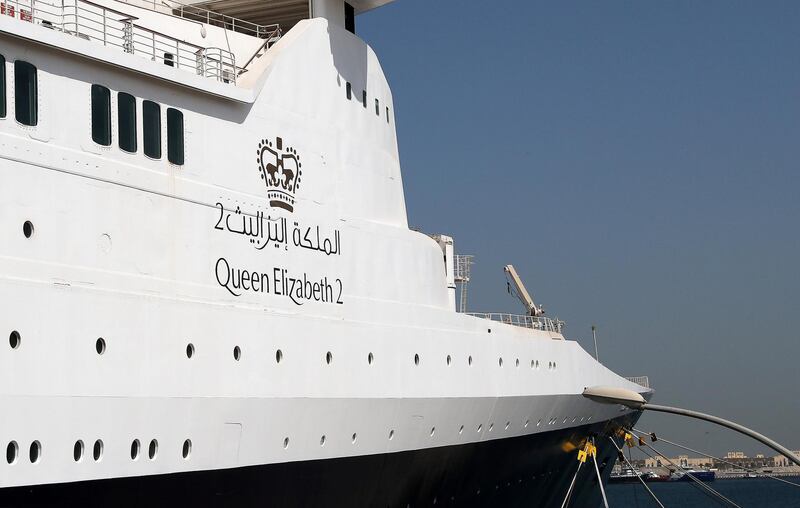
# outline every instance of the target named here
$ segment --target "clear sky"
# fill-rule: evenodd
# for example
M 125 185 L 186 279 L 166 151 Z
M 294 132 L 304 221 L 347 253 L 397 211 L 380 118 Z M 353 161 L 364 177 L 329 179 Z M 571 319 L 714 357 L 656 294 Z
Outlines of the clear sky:
M 800 449 L 800 63 L 800 2 L 668 1 L 661 2 L 402 0 L 358 17 L 356 30 L 377 52 L 392 87 L 410 225 L 426 232 L 452 234 L 458 252 L 477 256 L 469 297 L 470 311 L 516 311 L 522 308 L 506 292 L 502 265 L 513 262 L 534 295 L 550 313 L 567 320 L 567 335 L 591 350 L 591 323 L 598 325 L 601 361 L 622 375 L 648 375 L 657 392 L 654 402 L 703 410 L 747 424 L 795 449 Z M 675 440 L 718 453 L 737 448 L 752 455 L 763 447 L 724 431 L 671 416 L 644 416 L 640 425 Z

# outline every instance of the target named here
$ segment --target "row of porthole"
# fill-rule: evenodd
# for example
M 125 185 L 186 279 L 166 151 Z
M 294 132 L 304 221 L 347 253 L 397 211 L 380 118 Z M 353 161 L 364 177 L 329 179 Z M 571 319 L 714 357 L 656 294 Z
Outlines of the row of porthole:
M 19 451 L 19 445 L 15 440 L 8 443 L 6 450 L 6 459 L 8 464 L 14 464 L 18 461 Z M 38 441 L 33 441 L 29 448 L 29 459 L 32 464 L 39 462 L 42 454 L 42 444 Z M 92 449 L 92 457 L 96 463 L 102 460 L 104 451 L 104 443 L 100 438 L 94 442 Z M 80 462 L 84 459 L 85 447 L 83 440 L 77 440 L 74 445 L 73 450 L 73 458 L 75 462 Z M 140 457 L 141 451 L 141 444 L 138 439 L 134 439 L 131 444 L 130 454 L 131 460 L 137 461 Z M 155 460 L 158 453 L 158 440 L 152 439 L 148 446 L 148 457 L 150 461 Z M 192 443 L 190 439 L 186 439 L 183 443 L 182 448 L 182 457 L 188 461 L 192 450 Z
M 327 441 L 327 436 L 323 434 L 320 438 L 319 443 L 321 447 L 324 447 Z M 290 442 L 290 437 L 285 437 L 283 441 L 283 448 L 288 449 Z M 592 416 L 580 417 L 580 423 L 591 421 Z M 356 444 L 358 437 L 357 433 L 353 433 L 351 437 L 351 443 Z M 392 428 L 388 434 L 388 438 L 390 441 L 394 439 L 395 432 Z M 555 417 L 548 420 L 548 425 L 552 425 L 556 423 L 559 417 Z M 480 434 L 483 430 L 483 424 L 478 424 L 476 432 Z M 436 430 L 435 426 L 430 429 L 430 437 L 434 437 Z M 494 429 L 494 423 L 489 423 L 488 432 L 492 432 Z M 458 431 L 459 435 L 463 434 L 465 428 L 462 424 Z M 507 430 L 511 427 L 511 422 L 507 421 L 504 428 Z M 524 424 L 524 428 L 528 427 L 530 423 L 530 420 L 526 420 Z M 537 422 L 537 427 L 541 425 L 542 421 L 540 418 Z M 574 417 L 572 421 L 574 423 L 578 421 L 578 417 Z M 568 422 L 568 418 L 564 418 L 564 423 Z
M 236 361 L 240 360 L 242 355 L 240 346 L 235 346 L 233 350 L 233 356 Z M 188 358 L 192 358 L 195 352 L 195 348 L 193 344 L 189 343 L 186 349 L 186 354 Z M 325 353 L 325 361 L 329 366 L 333 361 L 333 355 L 331 351 Z M 279 348 L 276 352 L 276 363 L 280 363 L 283 359 L 283 353 Z M 374 354 L 370 351 L 366 358 L 369 365 L 373 364 L 374 360 Z M 531 369 L 539 369 L 539 360 L 531 360 L 530 365 Z M 414 354 L 414 364 L 418 366 L 421 361 L 419 354 Z M 548 362 L 548 370 L 555 370 L 557 365 L 556 362 L 551 362 Z M 446 364 L 451 366 L 452 360 L 451 355 L 446 355 Z M 472 366 L 473 360 L 471 354 L 468 358 L 468 365 Z M 499 364 L 501 368 L 503 365 L 503 358 L 499 357 Z M 516 360 L 516 367 L 519 367 L 520 363 L 518 357 Z
M 9 343 L 12 349 L 17 349 L 21 343 L 21 335 L 17 330 L 11 332 L 9 339 Z M 106 350 L 106 341 L 102 338 L 98 338 L 95 343 L 96 352 L 100 355 L 104 354 Z M 186 355 L 190 360 L 196 352 L 194 344 L 190 343 L 186 345 Z M 241 348 L 238 345 L 233 348 L 233 356 L 235 361 L 240 361 L 242 356 Z M 331 351 L 328 351 L 325 356 L 326 364 L 330 365 L 333 361 L 333 355 Z M 279 348 L 276 352 L 276 363 L 280 363 L 283 358 L 283 353 Z M 531 369 L 539 369 L 539 360 L 531 360 L 530 365 Z M 374 363 L 374 356 L 371 351 L 367 357 L 368 365 Z M 555 370 L 557 366 L 556 362 L 552 361 L 548 363 L 548 370 Z M 419 354 L 414 354 L 414 364 L 418 366 L 421 360 Z M 452 356 L 446 355 L 446 364 L 449 366 L 452 362 Z M 468 358 L 468 365 L 473 365 L 471 354 Z M 503 358 L 499 357 L 499 366 L 503 367 Z M 521 365 L 518 357 L 515 362 L 516 368 Z
M 7 464 L 14 464 L 18 461 L 19 446 L 16 441 L 10 441 L 6 449 Z M 38 440 L 31 443 L 29 449 L 29 459 L 32 464 L 39 462 L 42 452 L 42 445 Z M 83 440 L 76 440 L 73 449 L 73 458 L 75 462 L 82 462 L 85 451 L 85 446 Z M 103 440 L 99 439 L 93 443 L 92 457 L 96 463 L 103 458 L 104 446 Z M 138 439 L 134 439 L 131 444 L 130 453 L 131 460 L 139 460 L 141 452 L 141 444 Z M 157 439 L 151 439 L 148 448 L 148 460 L 155 460 L 158 453 L 158 443 Z M 192 450 L 192 443 L 191 439 L 186 439 L 182 446 L 182 457 L 188 461 Z M 547 425 L 553 425 L 558 422 L 558 417 L 552 417 L 548 420 Z M 327 440 L 326 435 L 322 435 L 320 439 L 320 446 L 324 447 Z M 290 441 L 289 437 L 285 437 L 283 443 L 284 450 L 288 448 Z M 580 423 L 591 421 L 592 416 L 580 417 Z M 390 441 L 394 439 L 395 432 L 393 428 L 387 436 Z M 351 439 L 352 445 L 357 442 L 357 433 L 353 433 Z M 483 424 L 478 424 L 476 431 L 481 434 L 483 428 Z M 430 437 L 434 437 L 436 430 L 435 426 L 430 429 Z M 490 423 L 487 431 L 492 432 L 494 428 L 494 423 Z M 458 432 L 459 436 L 463 433 L 465 425 L 461 425 Z M 510 419 L 505 425 L 505 430 L 509 429 L 511 425 Z M 529 426 L 531 420 L 525 420 L 524 429 Z M 571 422 L 578 423 L 578 417 L 574 417 Z M 563 424 L 567 423 L 570 418 L 564 417 Z M 540 426 L 543 420 L 539 419 L 536 425 Z

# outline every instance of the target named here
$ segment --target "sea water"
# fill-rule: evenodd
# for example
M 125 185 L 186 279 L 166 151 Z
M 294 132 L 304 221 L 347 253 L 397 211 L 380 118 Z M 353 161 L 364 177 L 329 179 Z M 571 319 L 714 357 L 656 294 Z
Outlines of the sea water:
M 706 484 L 743 508 L 800 508 L 800 487 L 786 484 L 770 478 L 745 478 L 741 479 L 720 479 Z M 647 483 L 665 508 L 701 508 L 731 506 L 724 502 L 716 500 L 708 493 L 693 482 Z M 606 486 L 609 508 L 641 508 L 658 506 L 640 483 L 614 484 Z M 800 477 L 786 477 L 785 480 L 800 484 Z

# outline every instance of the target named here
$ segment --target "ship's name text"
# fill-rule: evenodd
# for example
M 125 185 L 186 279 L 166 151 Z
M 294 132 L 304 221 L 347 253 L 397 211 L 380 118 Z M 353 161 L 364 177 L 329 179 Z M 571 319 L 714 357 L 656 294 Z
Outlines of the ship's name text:
M 302 305 L 307 302 L 312 302 L 343 304 L 342 297 L 342 281 L 338 278 L 333 279 L 326 276 L 319 278 L 310 277 L 305 271 L 301 274 L 290 273 L 287 269 L 280 267 L 274 267 L 267 271 L 237 268 L 231 265 L 226 258 L 220 256 L 215 265 L 215 274 L 218 284 L 227 290 L 232 296 L 239 297 L 246 292 L 269 294 L 289 298 L 295 305 Z

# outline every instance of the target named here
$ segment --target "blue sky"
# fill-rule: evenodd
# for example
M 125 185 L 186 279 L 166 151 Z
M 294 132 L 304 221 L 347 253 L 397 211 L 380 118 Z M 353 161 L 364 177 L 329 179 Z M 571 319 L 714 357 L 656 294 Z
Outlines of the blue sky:
M 792 448 L 800 450 L 800 381 L 800 267 L 800 2 L 527 2 L 501 2 L 400 0 L 357 18 L 357 32 L 376 50 L 392 87 L 409 222 L 425 232 L 454 235 L 458 252 L 477 256 L 469 297 L 471 310 L 517 311 L 521 307 L 506 293 L 502 265 L 512 262 L 548 313 L 567 320 L 567 334 L 590 349 L 590 324 L 598 325 L 601 361 L 624 375 L 649 375 L 657 391 L 656 402 L 704 410 L 752 426 Z M 753 454 L 763 447 L 726 432 L 675 417 L 645 415 L 641 424 L 675 440 L 719 453 L 735 448 Z

